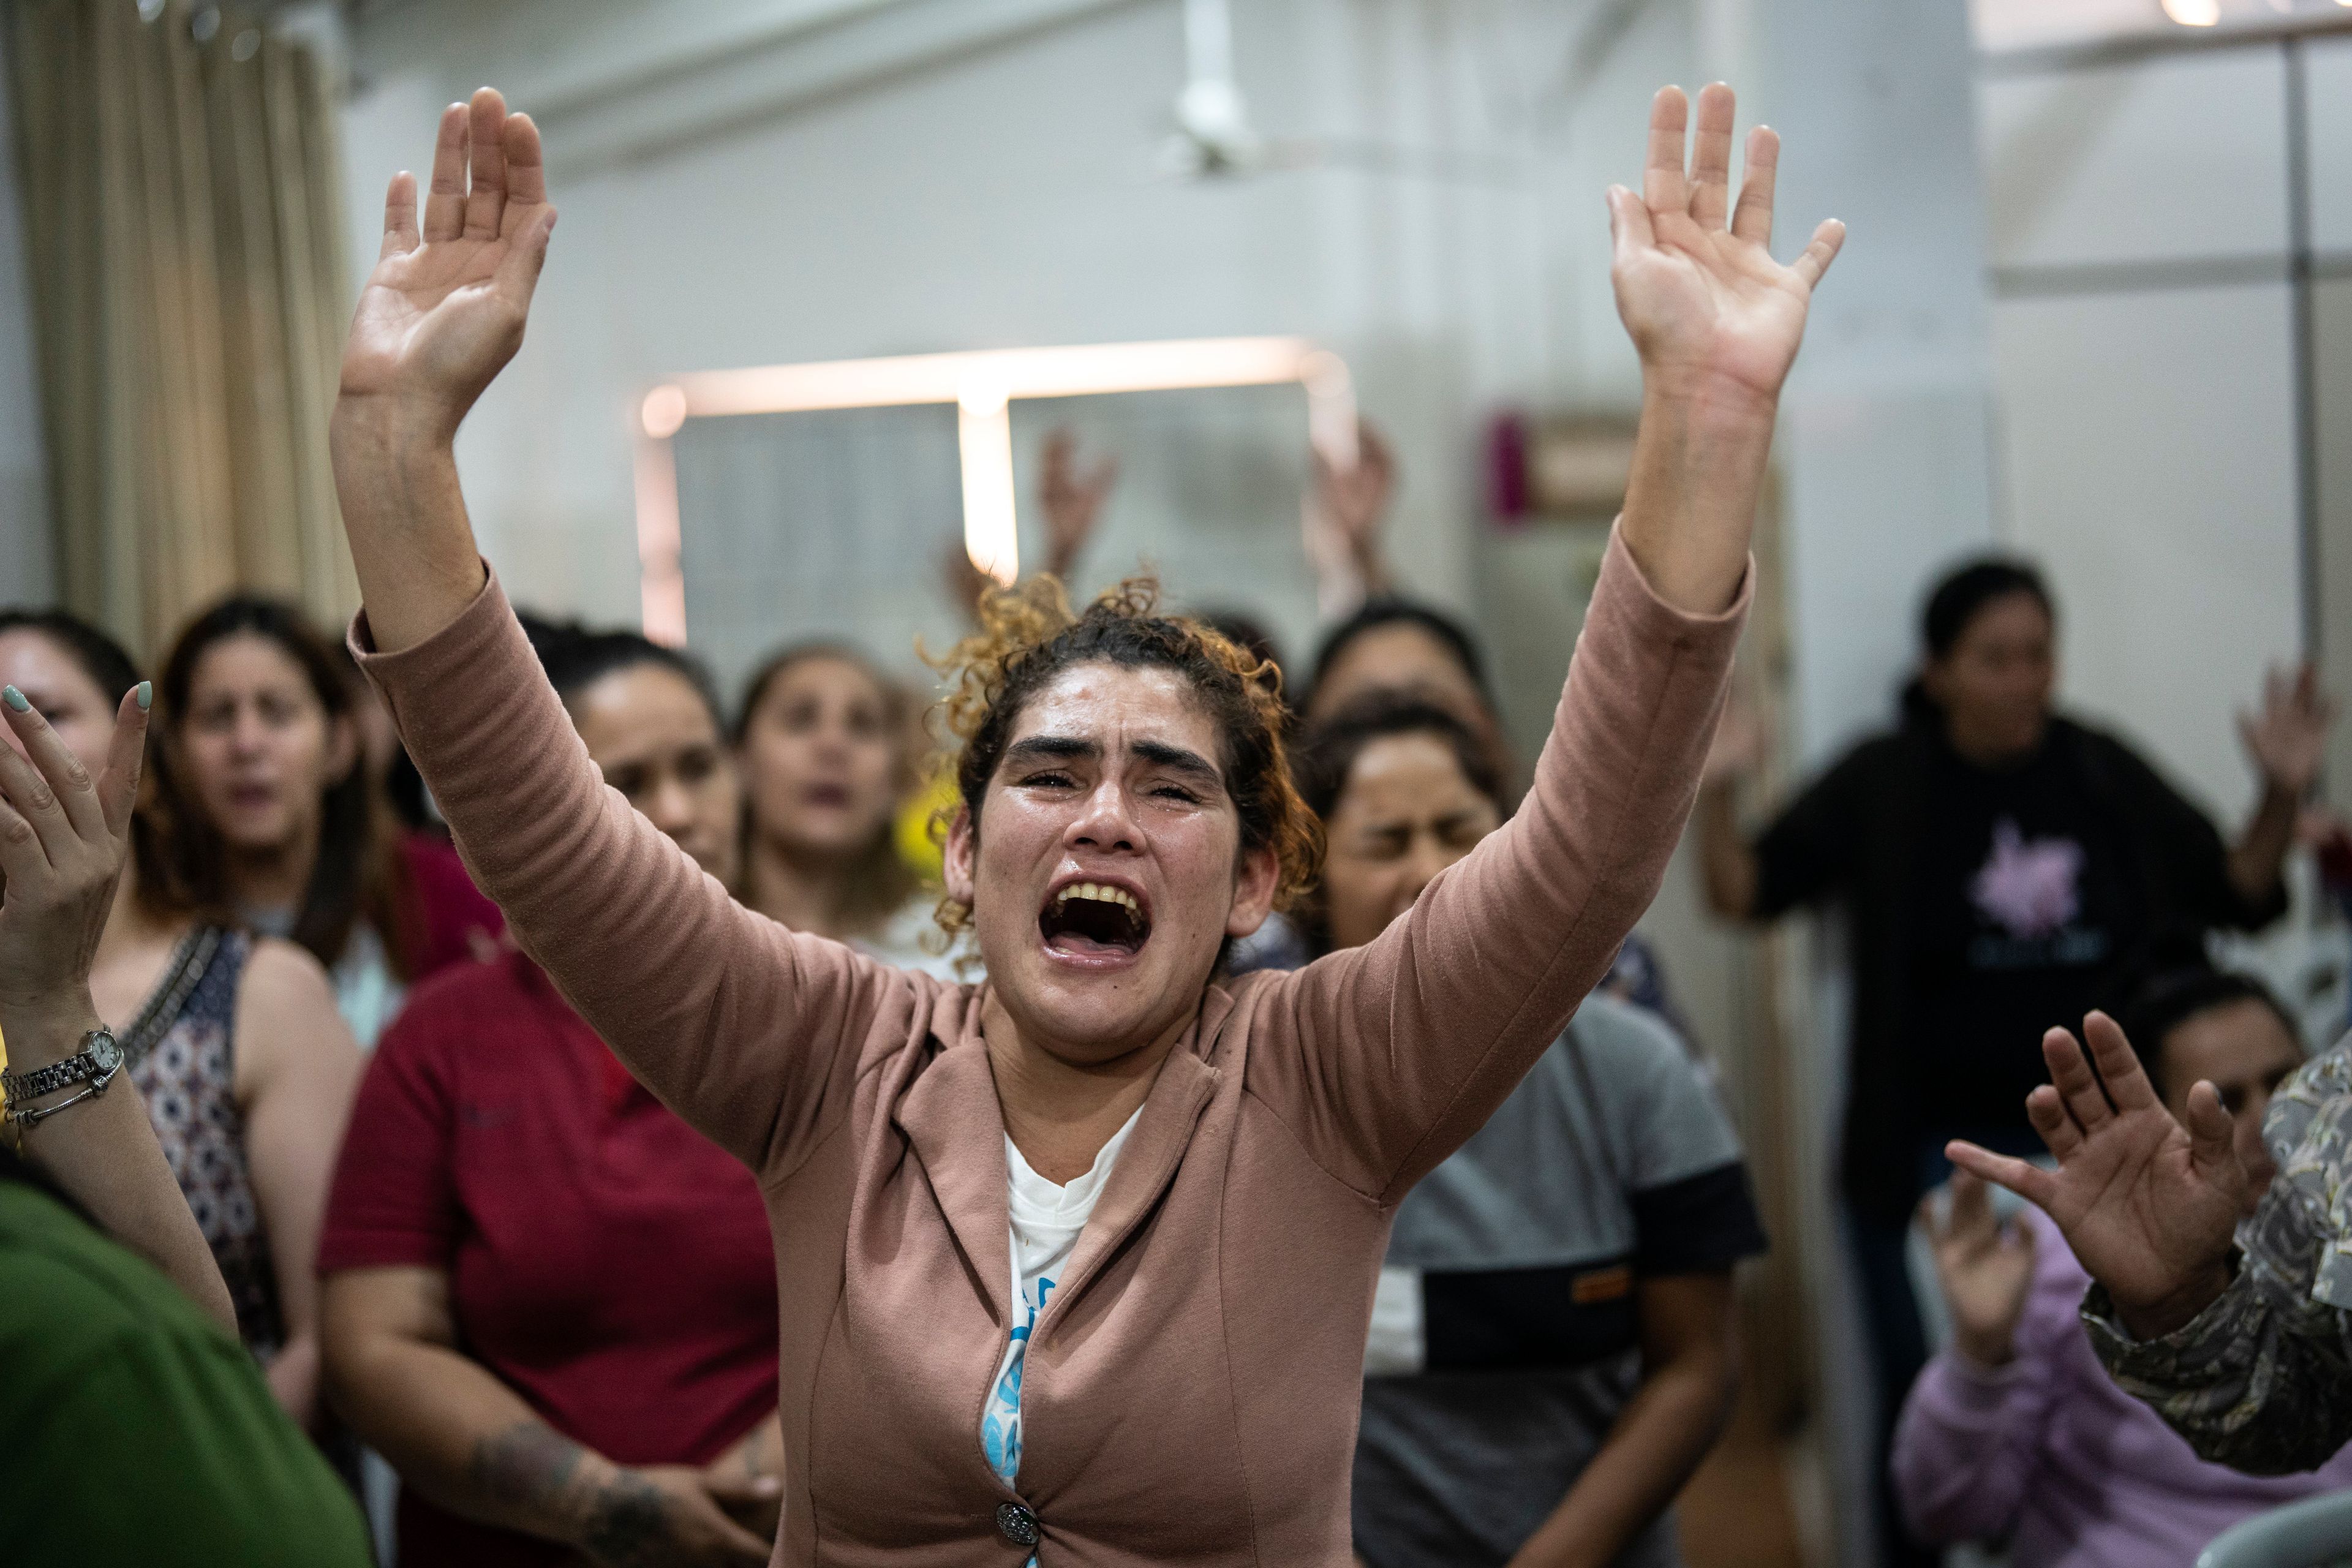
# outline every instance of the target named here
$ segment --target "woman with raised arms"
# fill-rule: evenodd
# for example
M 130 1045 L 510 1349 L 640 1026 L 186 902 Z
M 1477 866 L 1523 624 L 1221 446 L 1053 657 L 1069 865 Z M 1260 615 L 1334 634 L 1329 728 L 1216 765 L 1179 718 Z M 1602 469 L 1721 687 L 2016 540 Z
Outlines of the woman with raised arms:
M 1484 1121 L 1554 1039 L 1654 892 L 1693 799 L 1747 600 L 1748 548 L 1780 385 L 1842 229 L 1826 224 L 1790 267 L 1768 253 L 1776 138 L 1752 131 L 1738 209 L 1728 199 L 1734 99 L 1719 85 L 1701 94 L 1688 174 L 1684 94 L 1657 96 L 1643 194 L 1612 189 L 1617 300 L 1643 363 L 1644 405 L 1624 510 L 1528 802 L 1375 941 L 1293 972 L 1220 981 L 1220 954 L 1312 875 L 1316 834 L 1283 768 L 1280 714 L 1234 646 L 1125 590 L 1071 618 L 1050 589 L 995 597 L 963 657 L 949 713 L 964 742 L 946 868 L 950 910 L 974 931 L 988 981 L 950 986 L 750 913 L 600 781 L 474 545 L 451 447 L 461 417 L 517 347 L 552 226 L 536 129 L 488 89 L 444 112 L 422 224 L 412 178 L 392 182 L 383 247 L 346 347 L 332 432 L 338 489 L 367 605 L 353 637 L 481 885 L 584 1017 L 656 1094 L 758 1174 L 779 1259 L 785 1464 L 779 1563 L 1347 1563 L 1353 1425 L 1371 1292 L 1397 1200 Z

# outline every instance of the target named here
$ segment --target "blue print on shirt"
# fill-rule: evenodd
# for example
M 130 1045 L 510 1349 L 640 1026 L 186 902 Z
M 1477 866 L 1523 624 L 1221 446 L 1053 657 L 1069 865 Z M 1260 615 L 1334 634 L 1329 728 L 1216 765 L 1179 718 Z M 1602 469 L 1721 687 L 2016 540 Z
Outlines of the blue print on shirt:
M 984 1452 L 993 1472 L 1010 1487 L 1018 1474 L 1022 1454 L 1021 1394 L 1027 1342 L 1055 1280 L 1040 1276 L 1034 1300 L 1024 1292 L 1024 1319 L 1011 1332 L 1012 1355 L 992 1391 L 983 1419 L 982 1436 Z

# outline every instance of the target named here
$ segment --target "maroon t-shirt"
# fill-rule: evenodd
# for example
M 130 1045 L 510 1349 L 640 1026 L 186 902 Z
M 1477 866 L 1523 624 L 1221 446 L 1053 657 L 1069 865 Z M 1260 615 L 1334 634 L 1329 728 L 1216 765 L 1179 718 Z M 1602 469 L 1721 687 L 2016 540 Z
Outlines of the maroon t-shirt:
M 373 1055 L 360 1091 L 334 1181 L 320 1247 L 320 1273 L 391 1265 L 446 1269 L 460 1348 L 516 1390 L 552 1427 L 620 1464 L 709 1463 L 777 1407 L 777 1282 L 764 1207 L 751 1173 L 638 1087 L 530 959 L 511 953 L 493 963 L 459 965 L 419 985 Z M 570 1561 L 556 1546 L 457 1519 L 404 1489 L 398 1523 L 403 1561 L 436 1564 L 525 1564 Z

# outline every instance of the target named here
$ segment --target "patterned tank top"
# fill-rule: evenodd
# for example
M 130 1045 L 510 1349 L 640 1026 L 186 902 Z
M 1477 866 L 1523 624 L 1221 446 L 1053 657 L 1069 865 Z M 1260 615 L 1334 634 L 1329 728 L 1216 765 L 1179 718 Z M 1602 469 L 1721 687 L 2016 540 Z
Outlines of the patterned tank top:
M 245 1152 L 245 1129 L 234 1093 L 235 1009 L 253 938 L 219 926 L 199 925 L 182 941 L 137 1018 L 121 1036 L 129 1074 L 142 1098 L 168 1163 L 217 1262 L 236 1310 L 241 1338 L 257 1357 L 267 1362 L 283 1345 L 285 1331 L 276 1279 Z

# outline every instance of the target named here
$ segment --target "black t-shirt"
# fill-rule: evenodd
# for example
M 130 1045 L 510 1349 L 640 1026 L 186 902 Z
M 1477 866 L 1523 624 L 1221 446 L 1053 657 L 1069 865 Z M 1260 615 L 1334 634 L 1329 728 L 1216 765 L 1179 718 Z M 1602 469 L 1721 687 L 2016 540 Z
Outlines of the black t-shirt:
M 2253 930 L 2284 911 L 2283 886 L 2249 899 L 2231 883 L 2227 848 L 2211 822 L 2120 741 L 2057 716 L 2033 761 L 2007 774 L 1970 768 L 1952 753 L 1937 725 L 1918 721 L 1859 744 L 1791 801 L 1757 839 L 1757 917 L 1769 918 L 1801 904 L 1835 901 L 1846 915 L 1853 990 L 1841 1185 L 1856 1208 L 1882 1218 L 1906 1218 L 1919 1191 L 1921 1149 L 1955 1131 L 2030 1135 L 2021 1100 L 2042 1078 L 2037 1043 L 2049 1026 L 2079 1026 L 2083 1012 L 2146 954 L 2149 942 L 2224 927 Z
M 2046 1077 L 2039 1040 L 2053 1025 L 2078 1026 L 2085 1011 L 2105 1002 L 2115 966 L 2142 942 L 2144 909 L 2127 891 L 2128 859 L 2113 812 L 2103 809 L 2080 775 L 2046 745 L 2021 765 L 1998 771 L 1973 765 L 1939 742 L 1927 761 L 1919 820 L 1912 943 L 1902 1008 L 1916 1036 L 1920 1097 L 1929 1137 L 2024 1130 L 2023 1100 Z

